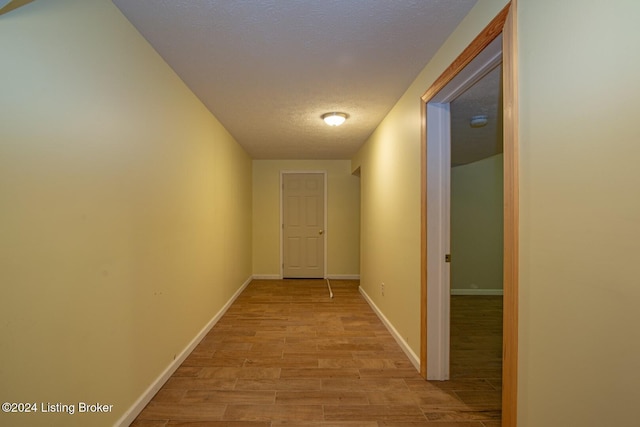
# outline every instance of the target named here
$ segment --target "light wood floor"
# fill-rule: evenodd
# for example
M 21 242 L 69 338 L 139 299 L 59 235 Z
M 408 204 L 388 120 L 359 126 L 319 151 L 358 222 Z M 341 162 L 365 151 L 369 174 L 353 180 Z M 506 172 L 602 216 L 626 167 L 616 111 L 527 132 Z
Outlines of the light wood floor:
M 321 280 L 299 280 L 267 281 L 254 280 L 136 419 L 132 426 L 203 426 L 266 427 L 270 426 L 377 427 L 381 426 L 498 427 L 500 423 L 500 333 L 501 297 L 452 297 L 452 380 L 447 382 L 428 382 L 423 380 L 386 329 L 359 293 L 357 281 L 330 281 L 336 298 L 330 300 L 325 282 Z

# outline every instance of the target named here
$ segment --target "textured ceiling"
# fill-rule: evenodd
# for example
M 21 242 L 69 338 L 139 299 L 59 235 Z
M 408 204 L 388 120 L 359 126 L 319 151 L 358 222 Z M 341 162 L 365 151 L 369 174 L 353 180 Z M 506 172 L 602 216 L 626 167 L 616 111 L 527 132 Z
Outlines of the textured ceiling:
M 246 1 L 224 0 L 112 0 L 117 6 L 253 158 L 260 159 L 349 159 L 372 132 L 477 0 L 402 0 L 388 1 L 366 0 L 262 0 Z M 351 116 L 343 126 L 336 128 L 327 127 L 320 119 L 322 113 L 341 110 Z
M 451 162 L 454 167 L 483 159 L 502 152 L 503 148 L 502 115 L 502 66 L 500 65 L 486 75 L 454 100 L 450 103 L 451 119 Z M 471 118 L 477 115 L 485 115 L 489 118 L 487 125 L 480 128 L 471 128 L 470 123 Z

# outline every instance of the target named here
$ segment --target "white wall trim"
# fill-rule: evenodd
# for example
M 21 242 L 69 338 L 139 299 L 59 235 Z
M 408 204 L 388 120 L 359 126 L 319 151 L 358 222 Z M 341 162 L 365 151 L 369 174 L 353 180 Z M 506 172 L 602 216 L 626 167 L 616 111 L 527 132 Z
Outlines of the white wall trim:
M 427 333 L 426 354 L 427 363 L 426 372 L 428 380 L 449 380 L 450 332 L 449 328 L 450 306 L 449 295 L 450 277 L 450 263 L 445 262 L 445 255 L 450 253 L 450 203 L 451 187 L 450 183 L 451 167 L 451 135 L 450 104 L 441 104 L 430 101 L 427 105 L 427 214 L 427 270 L 428 274 L 427 297 Z
M 274 274 L 254 274 L 251 278 L 258 280 L 279 280 L 283 279 L 282 275 Z
M 359 280 L 361 275 L 357 274 L 329 274 L 328 273 L 327 278 L 331 280 Z
M 227 302 L 218 312 L 201 330 L 191 341 L 187 346 L 166 368 L 114 425 L 124 427 L 129 426 L 142 411 L 160 389 L 183 362 L 207 334 L 226 312 L 232 304 L 250 283 L 253 277 L 249 277 Z
M 361 286 L 359 286 L 359 291 L 370 306 L 391 334 L 406 355 L 417 370 L 420 371 L 420 360 L 400 334 L 367 294 Z
M 361 275 L 357 274 L 327 274 L 326 279 L 335 280 L 359 280 Z M 251 278 L 258 280 L 281 280 L 283 279 L 282 275 L 274 274 L 254 274 Z
M 451 289 L 451 295 L 478 295 L 499 296 L 503 296 L 503 289 Z

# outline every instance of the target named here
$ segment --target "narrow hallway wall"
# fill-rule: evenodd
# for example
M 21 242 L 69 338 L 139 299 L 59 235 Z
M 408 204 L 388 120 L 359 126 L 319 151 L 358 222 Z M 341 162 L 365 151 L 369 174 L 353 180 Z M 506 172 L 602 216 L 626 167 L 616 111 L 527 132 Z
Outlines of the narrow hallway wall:
M 0 56 L 3 65 L 0 83 L 0 365 L 0 401 L 75 404 L 76 414 L 58 413 L 0 414 L 0 424 L 16 426 L 52 425 L 59 426 L 113 425 L 185 348 L 251 275 L 251 159 L 109 0 L 59 1 L 37 1 L 0 17 Z M 104 414 L 78 414 L 78 402 L 114 405 Z
M 352 170 L 361 169 L 361 286 L 415 354 L 420 354 L 420 233 L 421 143 L 420 98 L 436 79 L 482 30 L 507 4 L 507 0 L 485 0 L 478 2 L 415 80 L 352 160 Z M 380 289 L 381 283 L 385 284 L 384 297 Z

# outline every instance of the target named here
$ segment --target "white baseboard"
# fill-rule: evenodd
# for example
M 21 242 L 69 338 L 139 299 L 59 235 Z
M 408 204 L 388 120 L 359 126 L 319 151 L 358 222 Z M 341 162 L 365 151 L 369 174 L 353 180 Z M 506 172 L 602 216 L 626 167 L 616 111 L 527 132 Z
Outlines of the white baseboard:
M 337 274 L 333 275 L 329 274 L 325 277 L 331 280 L 360 280 L 360 274 Z M 254 274 L 252 279 L 261 280 L 281 280 L 284 278 L 280 275 L 268 274 Z
M 416 369 L 416 370 L 420 371 L 420 362 L 419 358 L 413 351 L 395 328 L 379 309 L 370 297 L 365 292 L 362 287 L 359 287 L 359 291 L 389 331 Z
M 130 425 L 165 383 L 207 334 L 226 312 L 232 304 L 249 284 L 254 277 L 249 277 L 227 302 L 209 322 L 202 329 L 192 340 L 187 346 L 147 389 L 130 408 L 114 425 L 119 426 L 126 427 Z
M 333 275 L 329 274 L 328 276 L 327 274 L 327 278 L 331 280 L 359 280 L 361 275 L 357 274 L 337 274 Z
M 450 292 L 451 295 L 477 295 L 498 296 L 503 296 L 503 289 L 451 289 Z

